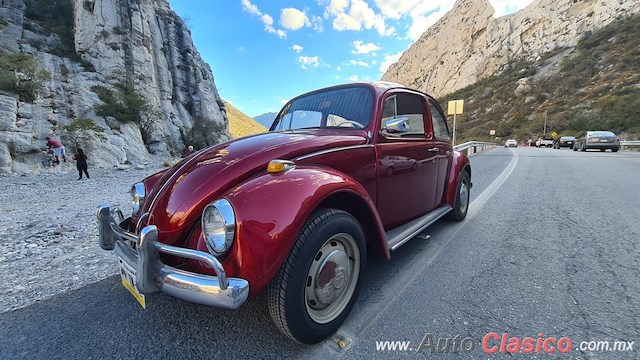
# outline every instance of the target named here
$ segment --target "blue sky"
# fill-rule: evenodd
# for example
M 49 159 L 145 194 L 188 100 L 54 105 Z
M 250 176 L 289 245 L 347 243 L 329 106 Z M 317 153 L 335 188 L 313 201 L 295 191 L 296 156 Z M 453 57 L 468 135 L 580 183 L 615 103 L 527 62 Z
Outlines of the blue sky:
M 204 60 L 211 66 L 220 96 L 251 117 L 270 111 L 278 111 L 287 100 L 307 91 L 344 82 L 378 80 L 388 65 L 393 62 L 431 25 L 454 6 L 452 0 L 226 0 L 170 0 L 171 7 L 184 19 L 191 30 L 194 43 Z M 496 11 L 495 16 L 505 15 L 526 6 L 534 0 L 490 0 Z

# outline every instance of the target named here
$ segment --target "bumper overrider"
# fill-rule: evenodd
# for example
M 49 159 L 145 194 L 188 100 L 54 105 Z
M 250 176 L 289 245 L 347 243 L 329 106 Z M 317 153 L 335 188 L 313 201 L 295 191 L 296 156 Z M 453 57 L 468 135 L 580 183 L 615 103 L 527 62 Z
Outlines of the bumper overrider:
M 110 209 L 109 205 L 104 204 L 98 207 L 97 215 L 100 247 L 106 250 L 115 250 L 116 254 L 132 268 L 136 270 L 136 288 L 143 294 L 149 294 L 161 291 L 180 299 L 204 305 L 232 309 L 236 309 L 246 301 L 249 291 L 249 284 L 246 280 L 237 278 L 228 278 L 222 265 L 213 255 L 200 251 L 172 246 L 158 242 L 158 230 L 155 225 L 150 225 L 141 229 L 139 235 L 130 232 L 120 225 L 128 224 L 130 219 L 124 219 L 122 213 L 118 208 Z M 215 271 L 216 276 L 212 276 L 190 272 L 172 267 L 161 262 L 159 255 L 162 253 L 199 261 L 208 265 Z

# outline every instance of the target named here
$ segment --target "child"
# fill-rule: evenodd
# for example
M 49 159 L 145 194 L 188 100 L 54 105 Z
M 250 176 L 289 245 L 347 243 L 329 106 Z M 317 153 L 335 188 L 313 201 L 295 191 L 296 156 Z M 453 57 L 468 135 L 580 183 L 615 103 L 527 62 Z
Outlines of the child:
M 90 177 L 88 173 L 87 157 L 83 150 L 80 148 L 78 148 L 76 154 L 74 154 L 73 159 L 77 161 L 77 168 L 79 172 L 79 176 L 78 180 L 82 180 L 83 171 L 87 178 L 88 180 Z

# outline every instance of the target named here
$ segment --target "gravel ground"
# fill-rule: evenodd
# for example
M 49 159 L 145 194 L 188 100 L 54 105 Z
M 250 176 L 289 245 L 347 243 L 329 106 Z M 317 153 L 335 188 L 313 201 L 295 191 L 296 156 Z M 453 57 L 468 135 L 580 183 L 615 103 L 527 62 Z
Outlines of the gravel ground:
M 132 184 L 162 169 L 159 160 L 153 164 L 141 169 L 134 168 L 123 170 L 89 169 L 90 179 L 77 180 L 77 172 L 74 163 L 66 163 L 49 170 L 27 175 L 0 175 L 0 275 L 0 313 L 20 308 L 55 295 L 98 281 L 117 273 L 116 261 L 112 254 L 101 249 L 97 242 L 96 207 L 105 202 L 121 207 L 126 214 L 130 207 L 129 189 Z

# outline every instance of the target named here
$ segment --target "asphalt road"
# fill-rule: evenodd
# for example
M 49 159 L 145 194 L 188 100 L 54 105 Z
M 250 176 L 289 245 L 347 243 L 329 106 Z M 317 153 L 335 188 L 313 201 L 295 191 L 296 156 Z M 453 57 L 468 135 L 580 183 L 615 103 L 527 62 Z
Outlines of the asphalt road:
M 149 296 L 149 308 L 143 311 L 121 284 L 118 276 L 0 316 L 0 357 L 4 359 L 181 358 L 380 358 L 488 358 L 481 345 L 485 335 L 491 332 L 522 338 L 568 337 L 574 346 L 568 354 L 532 354 L 536 358 L 640 359 L 640 152 L 607 153 L 531 148 L 497 149 L 472 157 L 473 177 L 472 202 L 468 218 L 462 223 L 439 222 L 426 231 L 432 239 L 416 238 L 393 253 L 391 261 L 370 260 L 360 296 L 355 307 L 337 335 L 344 341 L 342 348 L 333 340 L 307 347 L 290 343 L 271 323 L 264 296 L 258 296 L 234 312 L 190 304 L 162 295 Z M 435 346 L 438 338 L 460 336 L 476 346 L 469 352 L 431 354 L 429 346 L 417 351 L 426 334 L 432 334 Z M 578 350 L 583 341 L 615 341 L 634 341 L 632 352 Z M 377 351 L 376 341 L 410 341 L 406 351 Z M 492 339 L 487 345 L 498 348 L 501 341 Z

